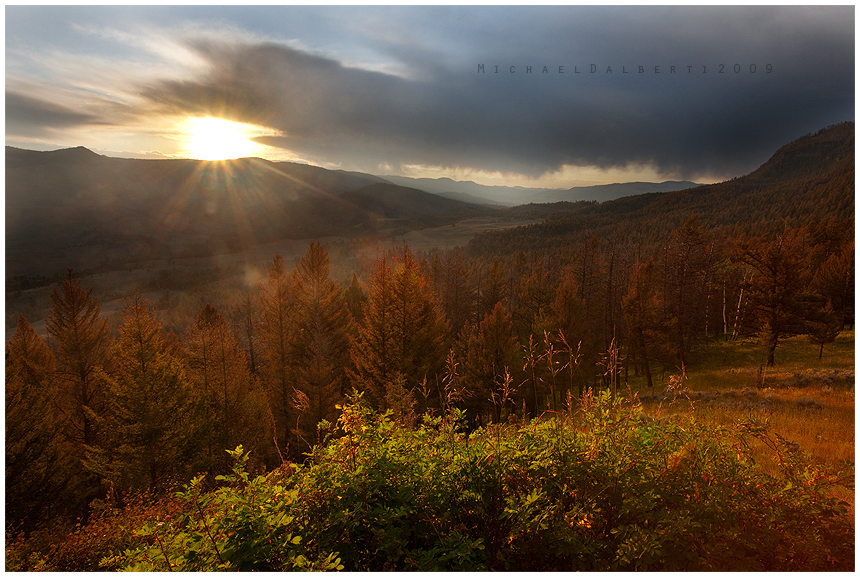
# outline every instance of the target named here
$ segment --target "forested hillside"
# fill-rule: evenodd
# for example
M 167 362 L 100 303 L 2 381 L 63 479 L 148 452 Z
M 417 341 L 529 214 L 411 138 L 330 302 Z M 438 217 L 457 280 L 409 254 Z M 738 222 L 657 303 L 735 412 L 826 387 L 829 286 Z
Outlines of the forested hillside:
M 619 405 L 628 383 L 637 380 L 641 394 L 671 389 L 681 397 L 685 372 L 703 361 L 716 341 L 748 348 L 760 371 L 747 386 L 761 386 L 763 371 L 782 362 L 780 343 L 802 334 L 820 353 L 854 324 L 854 124 L 844 124 L 801 138 L 749 176 L 712 186 L 596 203 L 521 208 L 546 212 L 545 223 L 480 236 L 463 250 L 414 251 L 407 245 L 381 252 L 343 286 L 332 279 L 331 253 L 315 241 L 295 264 L 273 254 L 260 284 L 229 292 L 206 289 L 152 304 L 139 293 L 128 295 L 119 318 L 105 318 L 97 295 L 71 271 L 52 295 L 44 340 L 22 315 L 6 351 L 6 537 L 21 535 L 17 551 L 31 551 L 18 568 L 30 568 L 76 519 L 107 524 L 124 510 L 146 517 L 150 503 L 204 473 L 164 515 L 185 515 L 187 533 L 171 533 L 174 551 L 208 552 L 211 566 L 187 556 L 172 561 L 151 527 L 121 547 L 144 547 L 136 554 L 120 555 L 119 543 L 86 546 L 112 558 L 108 566 L 210 568 L 525 569 L 536 554 L 553 551 L 545 569 L 844 568 L 845 511 L 829 499 L 828 486 L 847 482 L 844 474 L 806 463 L 752 421 L 731 446 L 692 420 L 676 426 Z M 384 183 L 345 192 L 340 198 L 384 219 L 410 217 L 396 202 L 401 189 Z M 741 445 L 753 437 L 770 442 L 784 461 L 783 478 L 763 477 Z M 220 499 L 248 512 L 232 529 L 214 504 Z M 234 536 L 243 530 L 260 553 L 238 553 Z M 427 452 L 426 461 L 410 465 L 400 457 L 407 446 Z M 770 517 L 748 522 L 755 503 L 767 503 Z M 237 477 L 227 450 L 245 449 Z M 827 554 L 812 554 L 833 530 Z M 261 534 L 277 535 L 277 546 L 254 540 Z M 218 538 L 205 534 L 210 524 L 222 524 Z M 627 504 L 630 491 L 653 496 Z M 245 473 L 279 472 L 250 481 Z M 814 531 L 791 524 L 802 517 Z
M 503 254 L 523 250 L 571 244 L 585 235 L 616 239 L 639 246 L 653 246 L 666 238 L 667 234 L 695 215 L 703 225 L 715 228 L 721 236 L 734 237 L 743 234 L 775 233 L 786 226 L 799 227 L 817 220 L 836 219 L 854 224 L 854 123 L 843 123 L 801 138 L 783 147 L 766 163 L 751 174 L 720 183 L 662 194 L 656 193 L 632 196 L 606 202 L 556 203 L 544 223 L 513 231 L 483 235 L 468 247 L 475 254 Z M 539 205 L 513 208 L 518 212 L 543 211 Z

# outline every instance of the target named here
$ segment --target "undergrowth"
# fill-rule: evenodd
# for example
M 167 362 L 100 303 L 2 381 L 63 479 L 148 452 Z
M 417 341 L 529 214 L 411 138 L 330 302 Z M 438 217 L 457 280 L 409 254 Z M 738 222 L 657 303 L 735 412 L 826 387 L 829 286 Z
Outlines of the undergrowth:
M 766 422 L 751 419 L 728 426 L 705 425 L 689 414 L 661 420 L 646 417 L 637 403 L 603 394 L 585 398 L 579 411 L 551 414 L 522 425 L 491 426 L 466 434 L 464 414 L 455 408 L 443 417 L 425 416 L 420 426 L 410 430 L 369 409 L 358 394 L 349 399 L 336 426 L 322 428 L 329 439 L 311 453 L 305 465 L 290 464 L 265 476 L 251 478 L 245 470 L 247 454 L 237 448 L 233 473 L 219 478 L 220 488 L 205 491 L 202 476 L 173 496 L 174 508 L 163 508 L 164 516 L 138 523 L 133 543 L 104 544 L 101 567 L 140 571 L 191 570 L 565 570 L 854 570 L 854 535 L 846 504 L 829 496 L 836 485 L 853 489 L 853 463 L 827 469 L 813 464 L 800 448 L 770 431 Z M 753 442 L 767 446 L 780 465 L 777 474 L 765 474 L 757 464 L 749 445 Z M 25 552 L 7 543 L 7 569 L 29 569 Z M 43 557 L 39 568 L 52 569 L 50 558 Z

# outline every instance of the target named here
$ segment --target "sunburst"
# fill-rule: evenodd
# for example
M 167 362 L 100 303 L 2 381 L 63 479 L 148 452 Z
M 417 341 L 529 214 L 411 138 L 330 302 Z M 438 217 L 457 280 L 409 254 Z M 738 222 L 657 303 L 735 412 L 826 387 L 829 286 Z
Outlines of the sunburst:
M 197 117 L 187 119 L 184 132 L 188 135 L 185 145 L 188 156 L 195 159 L 204 160 L 220 160 L 240 158 L 250 156 L 265 148 L 264 146 L 254 142 L 249 138 L 265 133 L 264 129 L 251 125 L 239 123 L 220 118 L 208 117 Z

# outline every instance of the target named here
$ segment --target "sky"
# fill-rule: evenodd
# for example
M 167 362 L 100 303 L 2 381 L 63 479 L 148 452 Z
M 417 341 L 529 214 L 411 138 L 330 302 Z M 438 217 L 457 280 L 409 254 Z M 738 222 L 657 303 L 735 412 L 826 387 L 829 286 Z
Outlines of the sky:
M 444 177 L 487 184 L 556 188 L 631 181 L 692 180 L 706 184 L 752 172 L 784 144 L 834 123 L 854 120 L 854 6 L 540 6 L 56 6 L 5 6 L 6 145 L 37 150 L 84 146 L 104 155 L 132 158 L 209 158 L 253 156 L 384 175 Z

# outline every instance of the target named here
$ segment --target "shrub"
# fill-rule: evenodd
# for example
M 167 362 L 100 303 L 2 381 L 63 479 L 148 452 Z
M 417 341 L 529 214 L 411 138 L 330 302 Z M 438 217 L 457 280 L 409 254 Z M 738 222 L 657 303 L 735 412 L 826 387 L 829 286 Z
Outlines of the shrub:
M 345 406 L 330 439 L 313 451 L 305 465 L 293 465 L 251 480 L 243 468 L 247 456 L 238 448 L 233 474 L 220 478 L 221 488 L 205 493 L 199 477 L 176 496 L 184 511 L 170 520 L 150 523 L 137 533 L 141 545 L 104 559 L 105 565 L 141 570 L 205 570 L 521 570 L 852 570 L 854 556 L 853 527 L 845 504 L 827 496 L 836 485 L 853 487 L 853 463 L 834 471 L 812 465 L 798 447 L 770 432 L 766 423 L 749 421 L 730 427 L 705 426 L 690 416 L 672 421 L 643 419 L 639 407 L 606 394 L 587 399 L 577 414 L 550 414 L 519 427 L 497 426 L 464 433 L 464 413 L 455 409 L 443 417 L 424 417 L 422 425 L 410 430 L 367 408 L 357 394 Z M 765 475 L 753 460 L 749 443 L 754 437 L 768 447 L 781 468 L 778 476 Z
M 139 529 L 148 523 L 171 517 L 181 512 L 181 505 L 171 497 L 158 499 L 146 492 L 140 492 L 123 495 L 121 504 L 111 498 L 112 491 L 106 501 L 96 500 L 92 503 L 90 516 L 86 524 L 80 521 L 71 527 L 56 523 L 40 527 L 26 537 L 21 533 L 11 538 L 7 533 L 6 550 L 6 571 L 96 571 L 108 569 L 118 569 L 122 563 L 122 559 L 114 559 L 115 563 L 103 562 L 103 558 L 118 555 L 128 548 L 137 547 L 141 541 L 136 534 Z

